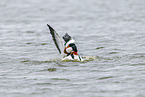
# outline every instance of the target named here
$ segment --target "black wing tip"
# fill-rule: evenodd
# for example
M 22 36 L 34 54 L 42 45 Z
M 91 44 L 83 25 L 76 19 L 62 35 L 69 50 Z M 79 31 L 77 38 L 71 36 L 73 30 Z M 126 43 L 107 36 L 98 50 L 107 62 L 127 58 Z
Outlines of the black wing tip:
M 47 26 L 48 26 L 50 30 L 55 32 L 55 31 L 48 23 Z
M 52 27 L 48 24 L 47 25 L 48 27 Z
M 48 29 L 53 29 L 54 30 L 49 24 L 46 25 L 50 28 Z

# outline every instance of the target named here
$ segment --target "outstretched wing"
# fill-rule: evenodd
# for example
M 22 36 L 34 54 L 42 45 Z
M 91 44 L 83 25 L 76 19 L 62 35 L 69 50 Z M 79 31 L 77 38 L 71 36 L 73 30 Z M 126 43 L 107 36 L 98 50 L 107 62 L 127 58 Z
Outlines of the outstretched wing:
M 51 26 L 47 24 L 47 25 L 49 28 L 51 34 L 56 47 L 58 50 L 61 55 L 63 50 L 63 45 L 62 40 L 58 34 L 56 32 Z

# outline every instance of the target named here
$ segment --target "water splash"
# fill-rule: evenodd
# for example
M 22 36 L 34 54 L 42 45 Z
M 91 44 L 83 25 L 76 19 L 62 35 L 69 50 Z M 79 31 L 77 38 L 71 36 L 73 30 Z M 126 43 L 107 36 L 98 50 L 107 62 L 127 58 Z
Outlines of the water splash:
M 63 60 L 60 61 L 63 62 L 87 62 L 92 61 L 98 59 L 94 56 L 86 56 L 82 57 L 83 61 L 77 60 L 79 59 L 71 60 L 67 59 Z

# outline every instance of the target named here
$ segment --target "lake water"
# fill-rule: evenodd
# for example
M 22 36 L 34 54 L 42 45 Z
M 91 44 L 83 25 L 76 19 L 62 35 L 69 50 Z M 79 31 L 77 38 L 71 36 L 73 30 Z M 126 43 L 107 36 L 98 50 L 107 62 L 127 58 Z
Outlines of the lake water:
M 145 22 L 145 0 L 0 0 L 0 96 L 3 97 L 145 97 Z M 98 59 L 87 62 L 70 62 L 52 61 L 61 57 L 53 43 L 52 39 L 46 24 L 50 24 L 58 33 L 61 37 L 66 32 L 73 36 L 79 49 L 79 53 L 83 56 L 94 56 Z

